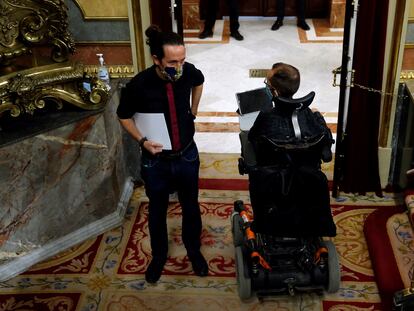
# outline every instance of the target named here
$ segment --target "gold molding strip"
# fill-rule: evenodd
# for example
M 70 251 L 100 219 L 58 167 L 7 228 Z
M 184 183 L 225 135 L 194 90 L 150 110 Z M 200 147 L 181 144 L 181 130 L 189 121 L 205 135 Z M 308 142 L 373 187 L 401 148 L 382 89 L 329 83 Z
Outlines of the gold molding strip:
M 111 78 L 129 78 L 134 76 L 135 75 L 134 70 L 134 66 L 132 65 L 105 65 L 107 66 L 110 77 Z M 99 66 L 97 65 L 85 65 L 84 72 L 90 75 L 96 76 L 97 75 Z
M 409 71 L 405 70 L 407 71 L 401 71 L 400 76 L 400 80 L 407 80 L 414 79 L 414 71 L 410 70 Z
M 397 77 L 398 63 L 398 59 L 400 51 L 401 38 L 402 36 L 403 20 L 406 4 L 406 0 L 400 0 L 402 1 L 397 1 L 396 5 L 392 31 L 391 54 L 389 61 L 388 67 L 386 70 L 387 75 L 386 82 L 385 91 L 389 93 L 393 93 L 393 92 Z M 379 137 L 379 147 L 385 147 L 387 146 L 389 131 L 390 133 L 391 114 L 393 99 L 393 97 L 387 96 L 383 102 L 382 113 L 380 122 Z
M 269 70 L 270 69 L 249 69 L 249 77 L 252 78 L 264 78 L 266 77 Z
M 132 52 L 136 54 L 137 64 L 136 64 L 138 72 L 144 70 L 146 66 L 145 61 L 145 53 L 144 49 L 145 43 L 142 35 L 144 31 L 142 23 L 141 9 L 141 5 L 139 0 L 131 0 L 131 4 L 132 8 L 133 16 L 132 15 L 133 21 L 135 45 L 135 49 L 137 50 Z
M 76 41 L 75 44 L 77 46 L 90 46 L 94 45 L 107 46 L 131 46 L 131 41 Z

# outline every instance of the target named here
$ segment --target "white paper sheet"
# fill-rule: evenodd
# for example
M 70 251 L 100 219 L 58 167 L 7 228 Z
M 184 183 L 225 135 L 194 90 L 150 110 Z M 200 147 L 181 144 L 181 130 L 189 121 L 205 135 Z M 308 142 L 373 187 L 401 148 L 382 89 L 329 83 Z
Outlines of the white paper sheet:
M 135 113 L 134 118 L 135 124 L 138 129 L 142 135 L 146 136 L 150 140 L 152 140 L 159 143 L 163 145 L 164 150 L 172 150 L 171 142 L 168 131 L 164 115 L 163 113 Z
M 239 116 L 239 119 L 240 129 L 244 131 L 248 131 L 253 125 L 260 111 L 254 111 L 256 112 L 247 113 Z

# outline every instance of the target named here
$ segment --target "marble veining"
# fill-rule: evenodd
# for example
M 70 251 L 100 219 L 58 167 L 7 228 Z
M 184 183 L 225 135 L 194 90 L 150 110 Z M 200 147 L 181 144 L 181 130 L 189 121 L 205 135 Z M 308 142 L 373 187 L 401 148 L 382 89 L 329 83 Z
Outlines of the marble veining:
M 52 255 L 50 251 L 59 252 L 71 245 L 72 241 L 80 241 L 103 232 L 115 224 L 119 225 L 133 188 L 133 183 L 125 162 L 125 154 L 123 144 L 123 132 L 116 117 L 115 110 L 120 97 L 116 93 L 103 112 L 49 131 L 0 148 L 0 280 L 25 270 L 31 265 Z M 19 264 L 14 265 L 14 260 L 19 260 Z M 15 266 L 19 269 L 8 269 Z M 67 239 L 71 236 L 77 239 Z

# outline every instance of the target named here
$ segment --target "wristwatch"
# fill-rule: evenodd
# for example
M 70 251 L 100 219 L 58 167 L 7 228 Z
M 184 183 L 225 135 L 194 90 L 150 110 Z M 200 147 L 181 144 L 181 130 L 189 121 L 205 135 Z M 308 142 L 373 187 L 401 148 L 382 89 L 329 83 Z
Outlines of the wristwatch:
M 148 141 L 147 136 L 146 138 L 145 136 L 141 138 L 138 142 L 140 147 L 142 148 L 146 140 L 147 141 Z

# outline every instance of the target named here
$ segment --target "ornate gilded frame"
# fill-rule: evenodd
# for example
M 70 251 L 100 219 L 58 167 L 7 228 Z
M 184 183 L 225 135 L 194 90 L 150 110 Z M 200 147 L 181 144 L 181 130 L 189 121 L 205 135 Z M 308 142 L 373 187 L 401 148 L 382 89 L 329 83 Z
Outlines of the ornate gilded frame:
M 56 62 L 62 62 L 68 60 L 69 54 L 75 51 L 74 41 L 71 35 L 68 31 L 68 24 L 67 20 L 68 14 L 68 10 L 63 0 L 41 1 L 5 0 L 0 1 L 0 15 L 2 30 L 0 33 L 0 66 L 19 56 L 30 53 L 29 45 L 44 44 L 52 45 L 52 59 Z
M 7 111 L 13 118 L 25 113 L 33 114 L 36 109 L 42 109 L 49 103 L 54 103 L 59 110 L 65 102 L 87 110 L 99 109 L 105 105 L 109 96 L 109 90 L 107 86 L 96 78 L 85 75 L 85 69 L 82 64 L 69 61 L 69 55 L 75 51 L 74 41 L 68 30 L 68 8 L 63 0 L 1 0 L 0 5 L 0 17 L 3 30 L 0 34 L 0 69 L 2 73 L 0 80 L 0 117 Z M 52 47 L 50 63 L 40 66 L 27 64 L 23 66 L 16 61 L 20 56 L 31 53 L 36 45 L 43 47 Z M 32 56 L 32 63 L 37 64 L 36 59 Z

